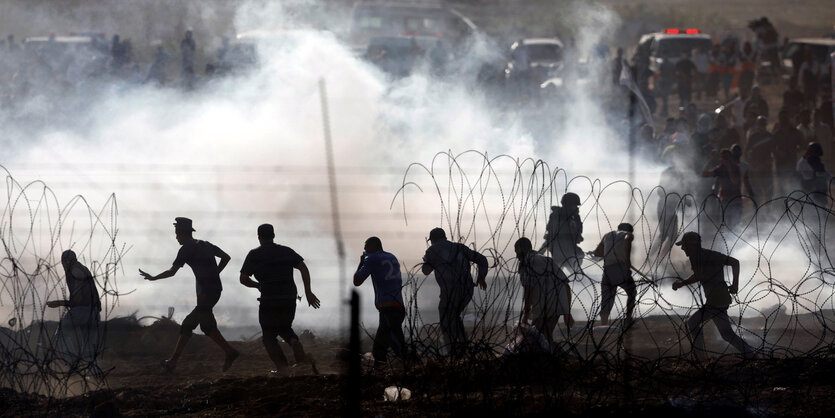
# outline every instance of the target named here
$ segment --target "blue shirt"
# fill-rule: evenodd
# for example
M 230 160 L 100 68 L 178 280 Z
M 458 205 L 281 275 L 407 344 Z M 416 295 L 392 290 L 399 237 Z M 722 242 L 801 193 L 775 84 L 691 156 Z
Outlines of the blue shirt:
M 357 272 L 357 277 L 364 281 L 370 274 L 375 293 L 375 305 L 377 308 L 394 306 L 403 306 L 403 301 L 401 292 L 402 286 L 402 281 L 399 262 L 393 254 L 384 251 L 380 251 L 366 255 L 363 264 Z

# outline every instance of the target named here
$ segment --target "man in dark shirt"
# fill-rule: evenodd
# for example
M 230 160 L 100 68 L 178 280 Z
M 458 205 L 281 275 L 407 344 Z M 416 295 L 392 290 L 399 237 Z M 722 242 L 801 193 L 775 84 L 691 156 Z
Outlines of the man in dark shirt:
M 781 110 L 778 115 L 779 121 L 773 133 L 774 151 L 774 156 L 777 182 L 781 195 L 787 195 L 798 187 L 796 179 L 796 166 L 801 149 L 804 144 L 803 134 L 792 125 L 789 115 L 789 111 Z
M 430 233 L 428 240 L 432 243 L 427 249 L 423 258 L 422 273 L 428 275 L 434 271 L 436 280 L 440 288 L 439 313 L 441 330 L 447 345 L 453 354 L 458 354 L 466 345 L 466 334 L 461 316 L 467 306 L 472 299 L 474 286 L 470 269 L 470 263 L 476 263 L 478 271 L 476 284 L 484 291 L 487 286 L 485 280 L 488 268 L 488 262 L 485 256 L 460 243 L 448 241 L 444 230 L 440 228 L 434 228 Z
M 751 90 L 751 95 L 745 102 L 743 109 L 743 116 L 747 118 L 748 117 L 755 119 L 759 116 L 763 116 L 767 118 L 769 115 L 769 110 L 768 105 L 764 98 L 762 97 L 760 88 L 758 86 L 754 86 Z
M 721 150 L 718 154 L 714 152 L 710 161 L 706 164 L 702 173 L 702 177 L 714 177 L 717 179 L 718 189 L 716 192 L 722 204 L 723 214 L 723 222 L 729 227 L 734 228 L 739 220 L 741 215 L 742 207 L 741 190 L 742 192 L 742 174 L 739 165 L 735 160 L 730 150 L 726 148 Z M 720 156 L 719 157 L 718 165 L 714 165 L 716 155 Z
M 61 261 L 64 269 L 67 288 L 69 293 L 69 299 L 47 301 L 46 306 L 52 308 L 64 307 L 68 308 L 67 312 L 63 315 L 59 324 L 59 338 L 57 338 L 61 354 L 72 370 L 79 371 L 84 368 L 94 376 L 101 376 L 101 371 L 96 362 L 99 345 L 99 329 L 101 304 L 95 281 L 89 269 L 78 261 L 75 252 L 67 250 L 62 253 Z
M 229 262 L 231 257 L 219 248 L 209 242 L 194 239 L 192 235 L 193 230 L 191 218 L 177 217 L 174 222 L 176 238 L 181 247 L 171 268 L 163 273 L 153 276 L 139 269 L 140 274 L 147 280 L 152 281 L 168 278 L 174 276 L 178 270 L 187 264 L 191 267 L 196 279 L 197 305 L 186 317 L 181 324 L 180 335 L 173 354 L 170 359 L 161 361 L 162 367 L 168 371 L 174 370 L 181 355 L 195 328 L 199 325 L 202 331 L 221 347 L 225 353 L 225 360 L 222 371 L 227 371 L 240 353 L 229 345 L 217 328 L 217 324 L 212 310 L 219 300 L 222 291 L 222 287 L 219 275 Z M 216 257 L 221 259 L 220 264 L 215 262 Z
M 291 346 L 297 363 L 309 363 L 314 373 L 319 374 L 312 358 L 306 354 L 298 337 L 292 329 L 296 309 L 297 291 L 293 276 L 293 268 L 301 271 L 306 299 L 309 305 L 316 309 L 320 308 L 320 302 L 311 289 L 310 273 L 302 257 L 290 248 L 274 243 L 275 232 L 271 224 L 262 224 L 257 229 L 258 239 L 261 245 L 248 253 L 240 271 L 240 282 L 245 286 L 258 289 L 261 293 L 259 309 L 259 322 L 262 328 L 262 343 L 279 372 L 286 370 L 288 366 L 287 359 L 278 343 L 278 335 Z M 255 281 L 249 277 L 255 276 Z
M 691 102 L 692 84 L 696 69 L 695 64 L 690 59 L 690 53 L 689 52 L 683 52 L 681 58 L 675 65 L 675 69 L 677 81 L 678 92 L 680 100 L 680 106 L 685 106 Z
M 569 192 L 564 194 L 561 199 L 561 206 L 552 206 L 544 237 L 544 241 L 538 252 L 543 253 L 546 248 L 550 251 L 556 269 L 568 268 L 571 273 L 582 274 L 581 266 L 584 253 L 577 245 L 583 241 L 582 233 L 583 229 L 582 221 L 579 215 L 580 198 L 577 194 Z
M 690 318 L 686 324 L 691 335 L 694 354 L 699 358 L 703 358 L 705 349 L 703 330 L 704 323 L 712 319 L 722 338 L 742 353 L 745 358 L 755 358 L 754 350 L 740 337 L 732 329 L 727 311 L 732 299 L 730 295 L 737 293 L 739 278 L 739 261 L 732 257 L 710 250 L 701 247 L 701 238 L 699 234 L 691 231 L 685 233 L 676 245 L 681 247 L 689 259 L 693 273 L 688 279 L 675 281 L 672 287 L 674 291 L 684 286 L 699 282 L 702 286 L 705 297 L 704 303 Z M 724 266 L 731 266 L 733 278 L 732 285 L 728 287 L 724 279 Z
M 749 175 L 753 189 L 753 193 L 759 198 L 761 202 L 766 202 L 771 198 L 774 187 L 774 175 L 773 171 L 774 157 L 774 141 L 772 135 L 767 129 L 767 119 L 763 116 L 759 116 L 756 121 L 754 127 L 749 131 L 745 147 L 744 147 L 746 158 L 750 165 L 750 170 Z
M 375 295 L 375 305 L 379 313 L 379 324 L 375 336 L 372 351 L 375 360 L 378 364 L 385 363 L 389 346 L 393 349 L 396 355 L 402 356 L 406 347 L 405 339 L 402 328 L 402 324 L 406 316 L 402 295 L 402 280 L 399 261 L 394 255 L 383 250 L 381 240 L 377 237 L 370 237 L 365 241 L 363 254 L 353 278 L 354 286 L 360 286 L 370 274 Z

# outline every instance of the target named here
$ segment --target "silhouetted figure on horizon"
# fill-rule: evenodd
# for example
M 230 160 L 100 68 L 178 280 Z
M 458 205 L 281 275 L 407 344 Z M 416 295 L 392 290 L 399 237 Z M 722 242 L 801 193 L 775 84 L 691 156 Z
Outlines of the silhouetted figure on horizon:
M 451 354 L 458 355 L 466 348 L 467 340 L 462 315 L 473 296 L 474 286 L 478 285 L 482 290 L 486 290 L 487 285 L 485 280 L 489 266 L 485 256 L 460 243 L 448 241 L 444 230 L 440 228 L 434 228 L 430 233 L 428 240 L 431 244 L 427 249 L 423 258 L 422 270 L 423 274 L 427 275 L 433 272 L 440 289 L 439 311 L 441 331 Z M 470 263 L 476 263 L 478 272 L 475 285 L 471 274 Z
M 608 325 L 610 313 L 613 307 L 617 293 L 617 288 L 621 287 L 627 294 L 627 299 L 624 328 L 628 328 L 632 322 L 636 296 L 636 287 L 631 272 L 631 251 L 634 238 L 632 225 L 628 223 L 620 223 L 616 231 L 606 233 L 592 254 L 603 258 L 604 268 L 601 284 L 601 299 L 600 316 L 602 325 Z
M 111 62 L 111 66 L 113 70 L 119 70 L 127 61 L 127 48 L 124 42 L 121 42 L 119 35 L 114 34 L 112 38 L 111 47 L 110 51 L 112 60 Z
M 774 174 L 774 160 L 775 144 L 772 135 L 767 128 L 767 118 L 763 116 L 759 116 L 748 134 L 744 152 L 750 168 L 749 175 L 751 182 L 753 194 L 761 199 L 760 203 L 766 202 L 773 196 L 775 179 Z
M 796 165 L 801 149 L 804 144 L 803 135 L 791 122 L 789 113 L 785 110 L 781 110 L 778 115 L 779 120 L 775 127 L 773 134 L 775 167 L 776 171 L 775 175 L 779 191 L 778 195 L 783 196 L 787 195 L 797 188 L 797 184 Z
M 705 298 L 703 305 L 688 319 L 687 326 L 692 342 L 692 348 L 697 358 L 703 359 L 705 355 L 705 347 L 703 331 L 704 323 L 712 320 L 716 326 L 722 338 L 742 353 L 745 358 L 750 359 L 755 357 L 754 349 L 735 333 L 731 325 L 727 310 L 732 300 L 730 294 L 737 294 L 740 268 L 738 259 L 711 250 L 702 248 L 700 234 L 691 231 L 685 233 L 676 245 L 681 247 L 689 259 L 693 274 L 685 280 L 680 279 L 673 283 L 672 287 L 674 291 L 684 286 L 696 283 L 701 283 Z M 728 286 L 724 278 L 724 267 L 729 265 L 732 269 L 732 285 Z
M 309 363 L 314 374 L 319 373 L 312 358 L 306 354 L 299 338 L 292 328 L 296 310 L 297 290 L 294 280 L 294 268 L 301 272 L 306 299 L 309 305 L 316 309 L 320 308 L 320 301 L 312 291 L 310 274 L 303 258 L 292 249 L 274 242 L 275 234 L 273 226 L 269 224 L 262 224 L 256 229 L 260 246 L 250 251 L 246 257 L 240 271 L 240 282 L 245 286 L 258 289 L 261 294 L 259 308 L 259 320 L 262 330 L 262 342 L 278 372 L 284 372 L 289 366 L 287 359 L 278 343 L 277 337 L 279 336 L 292 347 L 296 363 Z M 252 280 L 249 276 L 254 276 L 256 280 Z
M 401 357 L 405 354 L 406 344 L 402 327 L 406 314 L 401 291 L 402 287 L 402 280 L 399 261 L 394 255 L 383 250 L 381 240 L 377 237 L 369 237 L 364 244 L 364 250 L 353 277 L 353 284 L 358 287 L 371 275 L 375 296 L 374 302 L 379 314 L 379 324 L 374 338 L 372 352 L 376 364 L 385 364 L 388 349 L 392 348 L 396 355 Z
M 742 207 L 742 201 L 741 196 L 743 183 L 742 174 L 739 165 L 728 148 L 724 148 L 719 152 L 713 152 L 710 161 L 706 164 L 702 173 L 702 177 L 715 177 L 718 188 L 714 189 L 722 205 L 723 223 L 731 228 L 735 228 L 741 217 Z M 718 161 L 715 159 L 718 155 Z
M 192 237 L 193 228 L 191 218 L 177 217 L 174 223 L 176 238 L 181 247 L 170 269 L 155 276 L 151 275 L 139 269 L 141 276 L 147 280 L 153 281 L 173 277 L 181 267 L 187 264 L 192 270 L 195 276 L 196 282 L 197 306 L 183 319 L 180 329 L 180 334 L 174 351 L 170 359 L 161 361 L 162 368 L 170 372 L 176 368 L 179 359 L 195 328 L 199 325 L 202 331 L 223 349 L 225 353 L 225 360 L 222 370 L 227 371 L 240 353 L 229 345 L 217 328 L 217 324 L 212 310 L 219 300 L 222 292 L 222 285 L 219 275 L 230 261 L 231 257 L 221 249 L 207 241 L 197 240 Z M 215 258 L 220 258 L 220 264 L 216 262 Z
M 820 206 L 828 207 L 829 184 L 832 178 L 832 174 L 825 166 L 822 160 L 824 153 L 823 149 L 820 143 L 814 142 L 810 142 L 804 155 L 797 163 L 796 169 L 800 177 L 801 185 L 805 193 L 809 194 L 811 199 Z
M 158 85 L 164 85 L 166 77 L 166 66 L 170 56 L 166 53 L 163 45 L 158 45 L 151 64 L 149 68 L 148 73 L 145 79 L 145 83 L 152 82 Z
M 696 76 L 697 70 L 696 66 L 690 59 L 690 51 L 682 52 L 681 59 L 675 64 L 675 68 L 677 88 L 681 107 L 685 106 L 691 102 L 693 81 Z
M 568 332 L 575 321 L 570 313 L 571 297 L 568 279 L 562 271 L 554 268 L 554 263 L 550 258 L 542 255 L 533 250 L 531 241 L 524 236 L 514 243 L 514 250 L 519 261 L 518 268 L 519 277 L 523 288 L 523 301 L 521 323 L 527 325 L 528 321 L 545 336 L 550 346 L 554 347 L 553 333 L 557 325 L 560 316 L 562 316 Z
M 196 47 L 196 44 L 193 38 L 192 30 L 186 30 L 184 36 L 180 44 L 180 49 L 182 60 L 182 77 L 194 76 L 194 63 Z
M 650 250 L 650 255 L 657 260 L 661 260 L 669 256 L 672 247 L 678 235 L 680 224 L 678 214 L 691 203 L 685 197 L 687 193 L 686 176 L 688 169 L 686 165 L 687 152 L 680 149 L 672 149 L 665 157 L 670 165 L 660 174 L 658 201 L 656 208 L 658 223 L 658 231 Z
M 64 307 L 68 308 L 60 320 L 57 339 L 59 353 L 69 366 L 71 371 L 89 371 L 90 375 L 100 377 L 102 372 L 97 363 L 97 356 L 99 344 L 99 331 L 101 304 L 95 281 L 89 269 L 78 261 L 75 252 L 67 250 L 62 253 L 61 262 L 64 270 L 69 299 L 63 300 L 54 300 L 46 302 L 47 307 L 54 308 Z

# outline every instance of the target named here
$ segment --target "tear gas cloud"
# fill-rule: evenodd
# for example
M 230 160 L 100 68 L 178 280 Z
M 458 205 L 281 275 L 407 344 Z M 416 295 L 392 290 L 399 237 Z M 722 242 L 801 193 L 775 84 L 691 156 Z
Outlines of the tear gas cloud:
M 2 117 L 8 126 L 4 140 L 10 150 L 2 162 L 20 182 L 43 180 L 63 203 L 81 193 L 93 207 L 102 207 L 113 192 L 119 207 L 115 241 L 126 245 L 119 278 L 121 296 L 116 314 L 162 315 L 168 306 L 176 307 L 175 319 L 181 320 L 194 304 L 194 278 L 187 268 L 173 278 L 153 283 L 139 279 L 138 267 L 155 274 L 169 268 L 179 248 L 171 224 L 175 216 L 187 216 L 195 221 L 195 237 L 213 242 L 233 257 L 223 274 L 224 294 L 214 313 L 224 326 L 257 325 L 256 291 L 239 285 L 237 272 L 247 251 L 257 246 L 256 229 L 260 223 L 274 223 L 278 242 L 290 246 L 305 258 L 323 308 L 316 312 L 301 301 L 296 320 L 299 328 L 332 329 L 343 308 L 339 293 L 347 289 L 365 238 L 376 234 L 410 272 L 421 261 L 429 229 L 441 225 L 454 237 L 511 261 L 513 241 L 524 234 L 540 245 L 549 209 L 565 191 L 575 191 L 590 203 L 580 210 L 586 221 L 583 249 L 592 250 L 602 235 L 622 221 L 645 223 L 645 233 L 654 231 L 656 186 L 661 168 L 648 161 L 639 162 L 634 192 L 625 182 L 628 167 L 624 124 L 598 92 L 587 84 L 569 85 L 560 104 L 537 108 L 538 118 L 564 121 L 558 129 L 534 136 L 529 128 L 531 109 L 497 109 L 474 81 L 479 63 L 505 53 L 475 39 L 461 65 L 447 77 L 435 77 L 429 68 L 395 80 L 360 58 L 332 32 L 318 29 L 341 19 L 317 12 L 325 8 L 314 2 L 242 2 L 229 13 L 237 31 L 255 28 L 296 28 L 288 41 L 259 45 L 259 66 L 251 72 L 214 79 L 192 92 L 146 85 L 118 85 L 66 92 L 64 96 L 35 95 Z M 340 278 L 329 195 L 318 80 L 325 79 L 334 149 L 339 208 L 347 255 L 346 276 Z M 501 187 L 515 182 L 514 177 L 528 181 L 538 159 L 564 171 L 553 175 L 554 183 L 536 203 L 528 205 L 527 221 L 500 222 L 502 215 L 527 197 L 519 193 L 509 200 Z M 604 7 L 577 2 L 565 10 L 583 29 L 574 34 L 576 49 L 588 51 L 620 23 L 617 14 Z M 495 161 L 494 181 L 465 196 L 461 205 L 447 201 L 452 185 L 463 182 L 443 152 L 457 155 L 468 150 L 481 152 L 456 158 L 470 181 L 483 172 L 485 158 L 508 155 Z M 749 285 L 778 273 L 761 271 L 763 255 L 736 239 L 733 253 L 743 260 L 742 283 Z M 786 237 L 771 264 L 789 284 L 809 274 L 778 262 L 784 258 L 809 258 L 794 246 L 796 237 Z M 691 294 L 661 289 L 672 309 L 691 306 Z M 421 306 L 431 317 L 438 291 L 431 283 L 421 288 Z M 583 320 L 596 293 L 588 289 L 579 293 L 574 315 Z M 650 240 L 639 231 L 635 248 L 636 266 L 645 259 Z M 589 80 L 609 80 L 608 66 L 589 66 Z M 431 175 L 409 166 L 412 162 L 428 166 L 439 163 Z M 365 321 L 375 321 L 371 302 L 363 304 Z M 761 309 L 779 302 L 770 297 L 756 300 Z M 360 290 L 366 302 L 373 297 L 369 284 Z M 682 265 L 684 256 L 675 249 L 673 265 Z M 589 180 L 564 181 L 562 177 L 589 176 Z M 661 266 L 658 275 L 671 275 L 670 266 Z M 599 281 L 600 269 L 589 268 L 588 273 Z M 84 98 L 83 106 L 61 108 Z M 452 212 L 444 212 L 441 205 L 451 203 Z M 168 66 L 179 67 L 178 54 Z M 697 228 L 692 218 L 683 228 Z M 53 117 L 65 122 L 49 123 Z

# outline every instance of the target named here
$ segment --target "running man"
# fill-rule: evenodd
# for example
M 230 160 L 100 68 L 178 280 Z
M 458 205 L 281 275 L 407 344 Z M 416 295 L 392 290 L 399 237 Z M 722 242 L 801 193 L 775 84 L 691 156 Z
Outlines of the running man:
M 379 313 L 379 324 L 374 339 L 372 351 L 376 364 L 385 364 L 387 353 L 390 346 L 397 356 L 402 357 L 406 346 L 402 327 L 406 314 L 401 291 L 402 287 L 402 280 L 399 261 L 393 254 L 384 251 L 381 241 L 378 237 L 370 237 L 365 241 L 363 254 L 353 278 L 354 285 L 360 287 L 370 274 L 375 296 L 375 305 Z
M 151 281 L 169 278 L 175 275 L 180 268 L 187 264 L 193 271 L 196 281 L 197 305 L 184 319 L 180 328 L 180 334 L 172 356 L 168 359 L 161 362 L 162 367 L 167 371 L 171 372 L 175 369 L 185 347 L 192 335 L 194 329 L 199 325 L 204 334 L 208 336 L 225 351 L 225 359 L 222 370 L 227 371 L 240 353 L 228 344 L 217 328 L 217 324 L 212 310 L 219 300 L 222 290 L 221 280 L 219 275 L 227 265 L 231 258 L 227 253 L 208 241 L 197 240 L 193 238 L 192 220 L 184 217 L 177 217 L 174 224 L 176 238 L 181 247 L 170 269 L 155 276 L 149 274 L 140 269 L 139 272 L 144 279 Z M 220 258 L 220 264 L 216 262 L 215 258 Z
M 681 247 L 689 259 L 693 273 L 690 277 L 684 280 L 678 280 L 671 285 L 674 291 L 684 286 L 699 282 L 702 286 L 706 299 L 702 307 L 697 310 L 686 323 L 692 339 L 694 352 L 697 358 L 702 359 L 705 355 L 705 346 L 703 332 L 703 327 L 705 322 L 712 320 L 716 326 L 722 338 L 742 353 L 745 358 L 750 359 L 755 358 L 754 349 L 732 330 L 727 310 L 732 300 L 730 294 L 736 294 L 738 289 L 740 266 L 738 260 L 730 256 L 714 251 L 702 248 L 700 234 L 691 231 L 685 233 L 676 245 Z M 724 266 L 731 266 L 733 278 L 731 286 L 727 286 L 724 277 Z
M 447 345 L 452 353 L 457 353 L 466 346 L 467 339 L 461 314 L 472 299 L 474 288 L 470 267 L 470 263 L 476 263 L 478 272 L 476 283 L 482 290 L 486 290 L 487 286 L 485 280 L 489 266 L 485 256 L 460 243 L 448 241 L 444 230 L 440 228 L 434 228 L 430 233 L 428 240 L 432 244 L 427 249 L 423 258 L 422 273 L 427 275 L 435 271 L 435 278 L 440 288 L 439 313 L 441 330 Z
M 570 312 L 571 293 L 566 275 L 560 270 L 555 268 L 552 260 L 548 257 L 541 255 L 534 251 L 530 239 L 523 237 L 516 241 L 514 248 L 516 255 L 519 260 L 518 271 L 523 290 L 522 324 L 527 324 L 529 319 L 534 327 L 546 337 L 550 347 L 554 347 L 553 333 L 560 316 L 562 316 L 568 332 L 573 325 L 574 320 Z
M 320 308 L 320 301 L 312 291 L 309 271 L 301 256 L 290 248 L 274 243 L 275 235 L 273 225 L 263 224 L 256 229 L 260 246 L 250 251 L 246 257 L 240 272 L 240 281 L 244 286 L 258 289 L 261 293 L 259 309 L 259 320 L 262 330 L 262 342 L 270 358 L 275 365 L 277 372 L 287 371 L 289 365 L 287 359 L 278 343 L 277 337 L 279 336 L 292 347 L 296 363 L 309 363 L 314 374 L 319 374 L 312 358 L 307 355 L 298 337 L 292 328 L 296 310 L 297 290 L 293 276 L 295 268 L 301 272 L 306 299 L 309 305 L 316 309 Z M 256 280 L 250 279 L 254 275 Z
M 78 261 L 75 252 L 67 250 L 62 253 L 61 262 L 64 269 L 66 283 L 70 298 L 66 300 L 54 300 L 46 302 L 47 307 L 52 308 L 67 307 L 68 309 L 59 322 L 58 340 L 60 353 L 69 366 L 71 371 L 88 370 L 92 376 L 100 377 L 101 371 L 96 360 L 99 344 L 99 331 L 101 304 L 95 281 L 89 269 Z
M 604 270 L 601 285 L 601 306 L 600 316 L 602 325 L 609 325 L 609 315 L 613 307 L 618 287 L 623 288 L 627 295 L 625 323 L 627 327 L 632 321 L 636 297 L 636 286 L 631 274 L 631 251 L 634 238 L 632 225 L 628 223 L 620 223 L 616 231 L 606 233 L 592 255 L 604 258 Z

